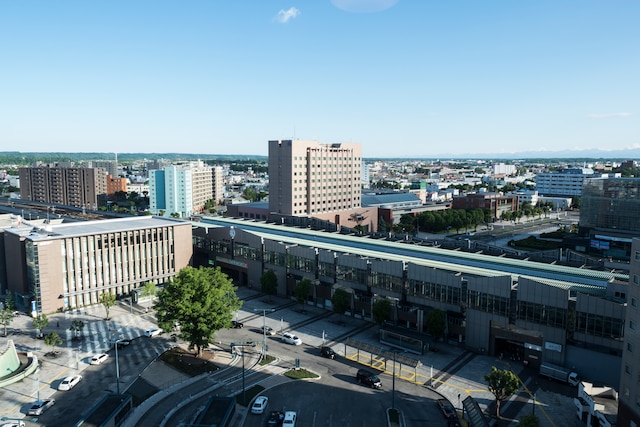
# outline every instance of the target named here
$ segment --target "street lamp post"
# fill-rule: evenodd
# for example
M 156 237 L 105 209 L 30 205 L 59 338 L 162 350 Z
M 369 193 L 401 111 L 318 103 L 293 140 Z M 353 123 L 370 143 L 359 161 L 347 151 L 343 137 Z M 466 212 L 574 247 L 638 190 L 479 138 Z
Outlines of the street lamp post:
M 120 390 L 119 377 L 120 377 L 119 372 L 119 367 L 118 348 L 118 344 L 123 340 L 122 338 L 114 341 L 116 360 L 115 367 L 116 365 L 116 376 L 117 392 L 118 396 L 120 394 Z
M 37 391 L 37 401 L 40 401 L 40 388 L 39 371 L 40 370 L 39 367 L 36 371 Z
M 247 342 L 233 343 L 230 344 L 232 350 L 235 354 L 236 347 L 241 347 L 242 367 L 242 390 L 243 396 L 242 398 L 246 405 L 245 382 L 245 372 L 244 351 L 244 347 L 247 346 L 255 347 L 255 343 L 251 341 Z
M 262 312 L 263 314 L 263 339 L 262 358 L 264 359 L 266 355 L 266 312 L 273 312 L 276 310 L 272 309 L 254 309 L 254 312 Z
M 396 352 L 394 349 L 393 354 L 393 367 L 392 386 L 392 410 L 396 411 L 395 410 L 395 381 L 396 361 Z
M 535 393 L 533 393 L 533 400 L 532 411 L 532 415 L 535 416 L 536 397 Z

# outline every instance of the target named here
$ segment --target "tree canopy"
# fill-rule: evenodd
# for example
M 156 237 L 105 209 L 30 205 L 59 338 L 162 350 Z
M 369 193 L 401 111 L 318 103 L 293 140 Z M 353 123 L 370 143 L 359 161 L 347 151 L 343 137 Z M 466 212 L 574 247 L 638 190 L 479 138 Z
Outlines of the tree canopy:
M 488 385 L 488 389 L 496 397 L 496 417 L 500 418 L 500 409 L 502 402 L 510 398 L 520 387 L 520 382 L 518 377 L 511 370 L 500 370 L 494 366 L 489 374 L 485 375 L 485 379 Z
M 372 308 L 372 314 L 374 322 L 381 324 L 390 319 L 392 308 L 391 303 L 386 299 L 380 299 L 375 301 Z
M 308 279 L 302 279 L 295 285 L 294 292 L 296 299 L 303 306 L 309 295 L 312 285 L 311 281 Z
M 144 298 L 149 297 L 153 299 L 157 294 L 158 290 L 158 289 L 155 283 L 149 281 L 144 284 L 141 289 L 140 295 Z
M 205 267 L 195 268 L 188 266 L 180 271 L 158 294 L 158 301 L 155 307 L 159 326 L 166 331 L 174 330 L 176 324 L 180 325 L 179 336 L 189 343 L 190 348 L 195 348 L 197 355 L 201 355 L 203 350 L 214 340 L 214 336 L 217 331 L 226 327 L 230 324 L 233 318 L 233 313 L 242 306 L 242 301 L 236 296 L 236 289 L 233 285 L 232 280 L 217 267 L 213 268 Z
M 62 344 L 63 342 L 62 338 L 59 336 L 57 332 L 52 332 L 44 336 L 45 343 L 51 347 L 51 351 L 50 353 L 51 355 L 55 355 L 55 347 L 58 345 Z
M 42 337 L 44 328 L 48 325 L 49 321 L 46 315 L 44 314 L 38 314 L 33 320 L 33 327 L 38 330 L 38 335 Z
M 434 341 L 438 341 L 444 336 L 445 328 L 445 318 L 444 314 L 441 310 L 437 309 L 432 309 L 427 313 L 425 321 L 425 328 L 427 332 L 433 336 Z
M 99 302 L 104 306 L 106 313 L 106 320 L 109 320 L 110 308 L 114 306 L 116 302 L 116 298 L 114 294 L 111 292 L 105 292 L 101 294 L 99 298 Z
M 85 322 L 81 320 L 76 319 L 71 322 L 69 329 L 69 330 L 73 332 L 74 336 L 74 339 L 78 339 L 81 335 L 82 331 L 85 326 Z
M 1 311 L 0 312 L 0 325 L 2 325 L 4 329 L 4 336 L 7 336 L 7 328 L 11 323 L 13 319 L 14 315 L 12 310 L 6 308 Z
M 271 270 L 266 270 L 263 274 L 260 279 L 262 292 L 269 296 L 276 295 L 277 291 L 278 281 L 276 274 Z
M 337 288 L 335 290 L 331 300 L 334 312 L 343 315 L 350 307 L 350 293 L 343 289 Z

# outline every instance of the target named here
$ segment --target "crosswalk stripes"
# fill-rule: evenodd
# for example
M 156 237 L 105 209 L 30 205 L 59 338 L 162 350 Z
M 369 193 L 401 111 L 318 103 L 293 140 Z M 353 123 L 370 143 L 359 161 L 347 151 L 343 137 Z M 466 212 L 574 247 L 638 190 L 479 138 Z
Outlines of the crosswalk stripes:
M 86 354 L 95 354 L 105 352 L 113 348 L 112 342 L 118 339 L 141 339 L 148 340 L 144 335 L 144 329 L 138 324 L 133 322 L 125 326 L 115 329 L 111 322 L 101 321 L 94 321 L 86 324 L 81 333 L 82 337 L 80 340 L 74 340 L 74 332 L 69 330 L 64 332 L 65 336 L 63 337 L 68 344 L 67 347 L 79 347 L 80 352 Z M 149 345 L 145 345 L 142 349 L 145 356 L 152 356 L 156 354 L 156 351 L 163 351 L 167 347 L 163 340 L 150 339 Z

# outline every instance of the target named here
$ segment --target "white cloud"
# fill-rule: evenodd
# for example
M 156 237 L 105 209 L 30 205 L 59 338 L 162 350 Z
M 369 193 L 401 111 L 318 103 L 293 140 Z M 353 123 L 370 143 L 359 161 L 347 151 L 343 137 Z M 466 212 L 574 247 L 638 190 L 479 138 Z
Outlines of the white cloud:
M 629 117 L 633 114 L 625 112 L 619 112 L 621 113 L 616 113 L 600 114 L 596 113 L 588 114 L 586 117 L 589 119 L 595 119 L 595 120 L 599 119 L 620 118 L 624 118 Z
M 293 7 L 292 7 L 287 10 L 280 10 L 276 16 L 276 21 L 280 23 L 286 23 L 290 20 L 297 17 L 300 13 L 300 12 L 297 8 Z

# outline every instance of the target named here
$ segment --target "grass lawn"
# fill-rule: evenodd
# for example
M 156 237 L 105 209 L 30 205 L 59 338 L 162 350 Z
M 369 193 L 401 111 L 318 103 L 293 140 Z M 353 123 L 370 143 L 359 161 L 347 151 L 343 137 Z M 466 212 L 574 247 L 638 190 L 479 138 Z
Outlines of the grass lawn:
M 311 379 L 320 377 L 316 374 L 305 369 L 299 368 L 301 369 L 291 369 L 283 374 L 286 376 L 292 379 Z

